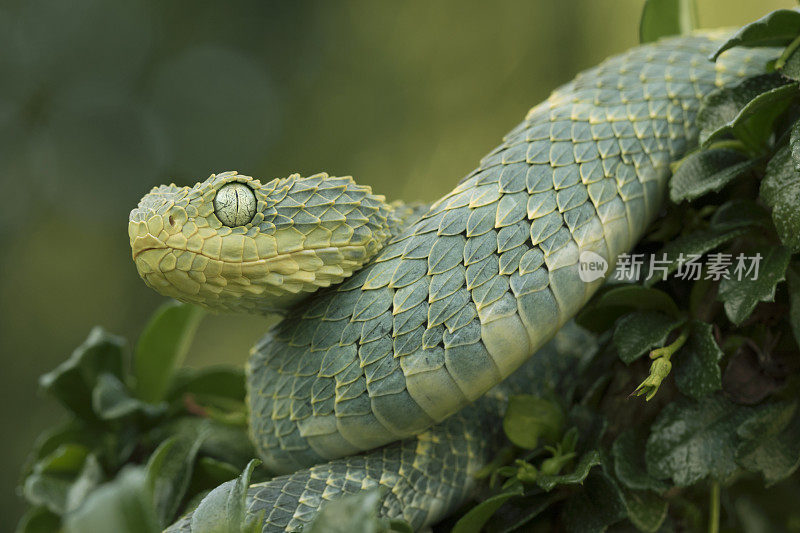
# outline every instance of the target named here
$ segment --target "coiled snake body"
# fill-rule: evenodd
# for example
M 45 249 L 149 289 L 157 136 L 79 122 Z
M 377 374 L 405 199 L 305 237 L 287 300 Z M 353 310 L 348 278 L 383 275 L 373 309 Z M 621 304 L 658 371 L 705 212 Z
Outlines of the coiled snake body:
M 591 250 L 611 263 L 634 245 L 660 208 L 671 161 L 683 155 L 697 138 L 694 122 L 702 97 L 714 89 L 764 71 L 768 52 L 732 49 L 713 64 L 708 59 L 724 34 L 698 33 L 635 48 L 579 75 L 537 107 L 451 192 L 422 211 L 388 204 L 348 178 L 294 176 L 266 183 L 234 173 L 218 174 L 192 187 L 161 186 L 147 194 L 130 216 L 129 231 L 135 264 L 146 283 L 164 294 L 219 310 L 260 313 L 286 308 L 286 316 L 252 351 L 248 371 L 251 436 L 261 457 L 270 470 L 295 473 L 250 488 L 250 511 L 266 510 L 264 530 L 297 530 L 312 519 L 324 501 L 379 485 L 389 488 L 383 497 L 382 514 L 407 519 L 417 530 L 438 520 L 464 502 L 473 485 L 472 474 L 491 457 L 504 393 L 560 387 L 571 363 L 549 373 L 538 361 L 577 361 L 587 345 L 579 332 L 563 333 L 539 355 L 531 358 L 587 300 L 603 279 L 587 283 L 579 279 L 579 256 Z M 513 373 L 510 383 L 463 410 Z M 185 517 L 174 528 L 190 529 L 191 517 Z

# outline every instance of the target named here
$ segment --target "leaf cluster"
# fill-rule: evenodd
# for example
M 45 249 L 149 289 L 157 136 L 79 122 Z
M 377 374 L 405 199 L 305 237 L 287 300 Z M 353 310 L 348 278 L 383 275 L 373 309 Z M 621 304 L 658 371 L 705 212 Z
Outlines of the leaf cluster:
M 96 327 L 66 361 L 40 379 L 41 388 L 65 408 L 67 421 L 39 437 L 23 474 L 20 490 L 31 507 L 17 527 L 20 532 L 95 531 L 145 532 L 160 531 L 183 512 L 196 506 L 210 489 L 243 473 L 247 481 L 251 477 L 254 452 L 246 435 L 244 374 L 241 369 L 224 367 L 196 370 L 179 367 L 202 316 L 199 308 L 171 302 L 161 307 L 149 322 L 131 354 L 125 340 Z M 240 486 L 236 502 L 244 502 Z

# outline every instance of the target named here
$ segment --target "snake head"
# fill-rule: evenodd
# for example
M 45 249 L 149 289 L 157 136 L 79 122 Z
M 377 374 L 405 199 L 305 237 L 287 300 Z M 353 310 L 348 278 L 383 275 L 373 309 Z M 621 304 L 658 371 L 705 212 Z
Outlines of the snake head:
M 323 173 L 304 178 L 296 174 L 262 184 L 258 179 L 232 172 L 213 175 L 191 187 L 179 187 L 173 184 L 154 187 L 130 213 L 128 229 L 133 259 L 140 275 L 147 284 L 161 294 L 218 311 L 267 313 L 282 310 L 319 288 L 340 282 L 368 261 L 390 237 L 398 222 L 393 208 L 385 203 L 383 196 L 374 195 L 369 187 L 356 184 L 351 177 L 331 177 Z

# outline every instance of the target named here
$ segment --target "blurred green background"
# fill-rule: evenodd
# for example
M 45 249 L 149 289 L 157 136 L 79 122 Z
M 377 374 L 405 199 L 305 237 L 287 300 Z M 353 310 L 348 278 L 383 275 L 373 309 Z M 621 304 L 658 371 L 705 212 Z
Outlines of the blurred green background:
M 294 172 L 350 174 L 392 199 L 431 200 L 452 187 L 531 107 L 580 70 L 637 43 L 641 0 L 527 0 L 474 3 L 452 0 L 394 2 L 359 1 L 323 2 L 100 0 L 0 1 L 0 173 L 3 195 L 0 205 L 0 355 L 0 528 L 14 526 L 23 504 L 14 492 L 19 470 L 35 436 L 62 415 L 56 404 L 38 393 L 37 377 L 65 359 L 95 324 L 133 339 L 162 298 L 141 283 L 131 260 L 126 230 L 128 212 L 151 186 L 164 182 L 191 184 L 213 172 L 233 169 L 268 180 Z M 190 354 L 189 364 L 244 363 L 249 346 L 266 328 L 262 318 L 207 316 Z M 741 25 L 773 9 L 795 5 L 789 0 L 699 0 L 702 26 Z

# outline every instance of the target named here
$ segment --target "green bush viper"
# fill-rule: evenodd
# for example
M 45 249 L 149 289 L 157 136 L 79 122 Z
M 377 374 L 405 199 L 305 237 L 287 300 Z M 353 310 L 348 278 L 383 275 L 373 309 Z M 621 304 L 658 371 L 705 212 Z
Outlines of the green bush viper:
M 764 71 L 771 54 L 765 50 L 733 49 L 712 64 L 708 58 L 726 34 L 701 32 L 635 48 L 582 73 L 535 108 L 454 190 L 423 210 L 391 205 L 351 179 L 319 175 L 262 181 L 232 172 L 214 175 L 192 187 L 163 186 L 153 189 L 130 214 L 129 233 L 136 268 L 147 284 L 165 295 L 217 310 L 253 313 L 285 312 L 284 319 L 253 348 L 247 369 L 251 438 L 268 469 L 288 474 L 250 488 L 249 511 L 266 509 L 264 531 L 294 531 L 311 521 L 324 502 L 371 487 L 384 486 L 381 513 L 408 520 L 416 530 L 431 524 L 458 508 L 471 493 L 474 474 L 494 453 L 504 392 L 558 387 L 573 365 L 537 366 L 535 362 L 559 360 L 543 354 L 561 353 L 563 361 L 575 361 L 587 345 L 562 339 L 531 358 L 584 304 L 603 280 L 586 283 L 579 278 L 579 255 L 592 250 L 613 265 L 618 254 L 629 251 L 661 208 L 670 165 L 696 143 L 695 118 L 702 98 L 712 90 Z M 191 514 L 171 527 L 179 531 L 192 529 Z M 512 373 L 505 387 L 477 401 Z M 581 337 L 574 329 L 560 337 Z

